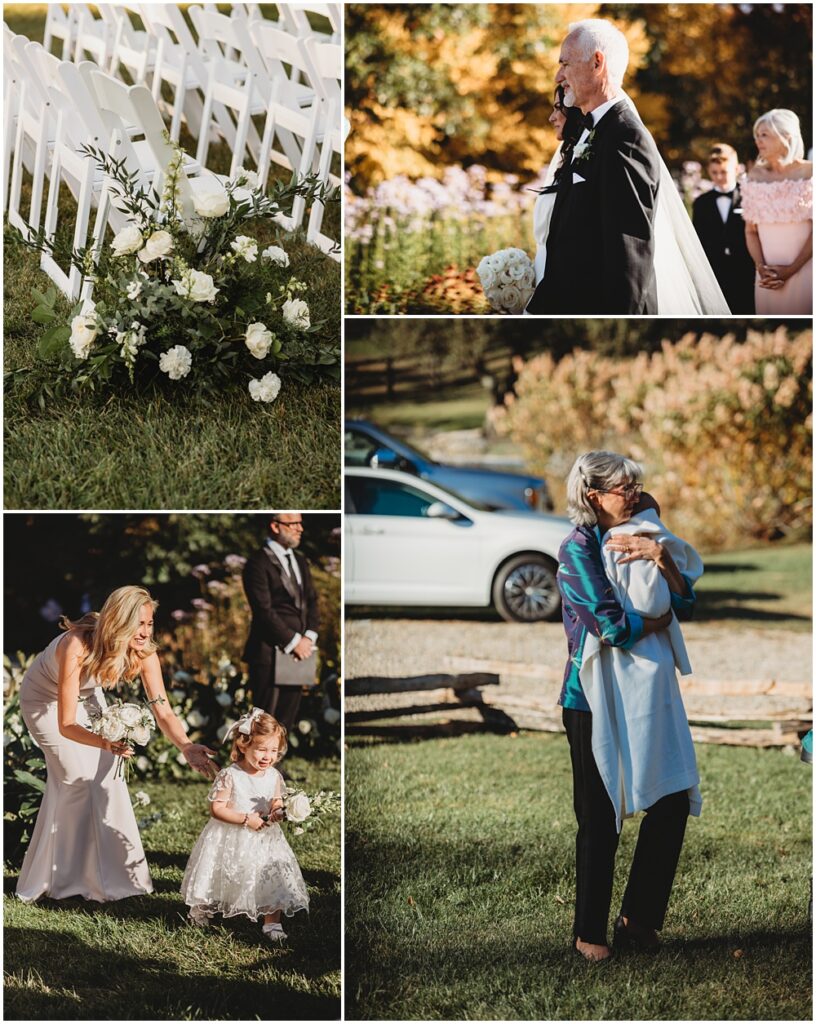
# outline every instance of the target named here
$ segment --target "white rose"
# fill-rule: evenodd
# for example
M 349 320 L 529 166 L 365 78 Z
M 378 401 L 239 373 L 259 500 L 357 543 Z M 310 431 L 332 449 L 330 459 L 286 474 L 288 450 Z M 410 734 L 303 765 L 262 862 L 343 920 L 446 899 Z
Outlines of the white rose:
M 195 729 L 203 727 L 209 721 L 208 717 L 201 714 L 196 708 L 190 711 L 187 717 L 188 724 Z
M 513 312 L 518 312 L 522 304 L 522 295 L 520 289 L 514 285 L 508 285 L 501 289 L 500 299 L 502 306 Z
M 274 339 L 274 335 L 266 327 L 262 322 L 256 322 L 249 325 L 248 326 L 245 336 L 245 342 L 248 349 L 255 358 L 260 359 L 265 358 Z
M 112 251 L 114 256 L 121 256 L 133 253 L 140 249 L 143 243 L 143 237 L 141 232 L 137 226 L 133 224 L 129 224 L 119 231 L 113 240 L 111 244 Z
M 217 218 L 227 213 L 229 209 L 229 197 L 225 190 L 220 189 L 204 192 L 193 192 L 193 203 L 196 213 L 200 216 L 206 218 Z
M 141 755 L 135 758 L 135 763 L 137 767 L 140 771 L 145 772 L 150 768 L 150 763 L 147 757 Z
M 298 793 L 288 798 L 285 803 L 285 807 L 287 819 L 292 822 L 297 823 L 303 822 L 311 813 L 311 806 L 308 797 L 303 793 Z
M 181 280 L 173 280 L 172 283 L 180 296 L 185 297 L 197 302 L 214 301 L 217 293 L 220 289 L 214 286 L 213 278 L 207 274 L 193 269 L 189 269 L 182 274 Z
M 157 758 L 157 763 L 161 764 L 165 764 L 167 762 L 169 755 L 169 750 L 164 750 Z
M 130 703 L 124 703 L 118 710 L 118 717 L 125 727 L 130 728 L 139 725 L 142 720 L 142 710 L 138 705 Z
M 275 374 L 270 372 L 260 379 L 252 379 L 249 383 L 249 391 L 253 400 L 268 403 L 275 400 L 280 390 L 281 384 L 280 378 Z
M 168 231 L 160 230 L 152 233 L 145 243 L 144 247 L 138 253 L 138 259 L 145 263 L 166 256 L 173 248 L 173 240 L 171 235 Z
M 139 790 L 134 795 L 134 801 L 137 806 L 146 806 L 150 804 L 151 800 L 149 796 L 145 791 Z
M 94 340 L 98 333 L 98 328 L 95 322 L 93 309 L 90 305 L 87 313 L 81 313 L 72 319 L 69 344 L 76 358 L 82 360 L 87 359 Z
M 256 262 L 258 250 L 258 245 L 256 241 L 250 237 L 241 235 L 236 237 L 230 246 L 235 252 L 239 256 L 249 263 Z
M 496 278 L 496 274 L 490 257 L 484 257 L 476 268 L 477 275 L 479 276 L 482 286 L 485 291 L 493 286 Z
M 192 357 L 190 351 L 184 346 L 176 345 L 161 355 L 159 362 L 160 369 L 167 374 L 171 380 L 179 380 L 186 376 L 190 371 L 192 363 Z
M 130 730 L 130 738 L 138 745 L 144 746 L 149 742 L 151 734 L 151 729 L 146 725 L 139 725 Z
M 126 731 L 124 725 L 116 718 L 107 715 L 102 721 L 99 730 L 99 735 L 112 742 L 116 742 L 120 740 L 124 737 Z
M 282 312 L 284 320 L 296 327 L 304 330 L 310 328 L 310 322 L 309 309 L 307 304 L 303 299 L 289 299 L 284 303 Z
M 290 262 L 289 257 L 283 248 L 276 246 L 268 246 L 261 254 L 262 258 L 271 261 L 273 264 L 285 267 L 289 266 Z

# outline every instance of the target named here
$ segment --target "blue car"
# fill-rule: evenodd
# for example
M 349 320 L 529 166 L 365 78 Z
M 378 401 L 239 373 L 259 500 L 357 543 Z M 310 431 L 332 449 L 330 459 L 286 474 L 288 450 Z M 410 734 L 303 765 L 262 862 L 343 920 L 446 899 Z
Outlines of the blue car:
M 344 462 L 348 466 L 400 470 L 457 492 L 467 499 L 482 503 L 490 509 L 509 509 L 542 512 L 553 510 L 553 503 L 545 479 L 528 474 L 475 467 L 457 466 L 434 461 L 412 446 L 367 421 L 354 419 L 345 422 Z

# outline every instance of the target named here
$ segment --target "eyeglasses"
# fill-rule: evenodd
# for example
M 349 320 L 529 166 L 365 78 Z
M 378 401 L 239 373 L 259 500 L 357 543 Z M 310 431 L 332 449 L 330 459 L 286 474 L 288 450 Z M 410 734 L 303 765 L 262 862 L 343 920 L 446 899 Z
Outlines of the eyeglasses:
M 278 521 L 278 525 L 282 527 L 291 528 L 298 528 L 302 530 L 304 528 L 304 524 L 302 520 L 299 521 L 285 522 Z
M 627 498 L 636 497 L 640 497 L 643 491 L 643 483 L 632 484 L 624 485 L 620 490 L 616 489 L 607 489 L 599 487 L 593 487 L 592 489 L 601 493 L 613 494 Z

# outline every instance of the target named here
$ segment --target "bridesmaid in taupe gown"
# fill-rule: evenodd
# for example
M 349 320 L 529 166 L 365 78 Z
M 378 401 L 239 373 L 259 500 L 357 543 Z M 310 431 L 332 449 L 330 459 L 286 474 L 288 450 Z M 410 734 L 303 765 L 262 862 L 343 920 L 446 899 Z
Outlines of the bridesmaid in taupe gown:
M 17 885 L 17 894 L 23 901 L 78 896 L 102 902 L 152 892 L 152 884 L 126 783 L 114 777 L 116 756 L 131 757 L 134 751 L 124 742 L 111 742 L 91 732 L 87 705 L 105 706 L 104 690 L 140 676 L 159 729 L 182 752 L 191 767 L 210 778 L 217 774 L 207 747 L 192 743 L 166 699 L 159 660 L 152 634 L 155 602 L 144 588 L 126 585 L 110 594 L 100 611 L 73 622 L 63 618 L 64 634 L 54 639 L 33 661 L 21 685 L 21 711 L 26 725 L 43 752 L 47 770 L 47 786 Z

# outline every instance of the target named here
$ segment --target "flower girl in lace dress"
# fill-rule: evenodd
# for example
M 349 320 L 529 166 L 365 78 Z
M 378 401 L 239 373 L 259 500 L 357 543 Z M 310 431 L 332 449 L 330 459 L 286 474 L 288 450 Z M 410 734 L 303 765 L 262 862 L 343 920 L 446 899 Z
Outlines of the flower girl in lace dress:
M 206 926 L 213 915 L 220 912 L 224 918 L 244 915 L 255 921 L 263 915 L 263 935 L 271 941 L 282 941 L 286 936 L 280 922 L 282 912 L 290 917 L 300 910 L 308 910 L 309 899 L 299 866 L 279 824 L 284 816 L 282 776 L 274 766 L 287 752 L 286 730 L 274 717 L 255 708 L 234 724 L 231 764 L 219 772 L 209 793 L 212 816 L 196 843 L 186 868 L 181 889 L 192 923 Z

